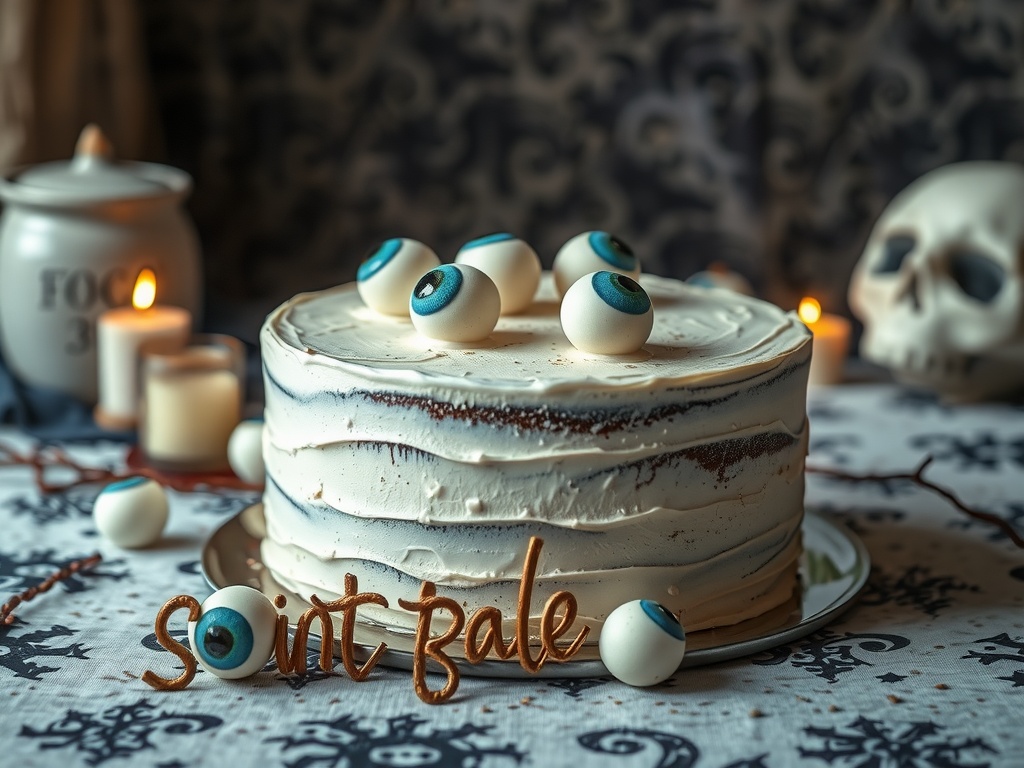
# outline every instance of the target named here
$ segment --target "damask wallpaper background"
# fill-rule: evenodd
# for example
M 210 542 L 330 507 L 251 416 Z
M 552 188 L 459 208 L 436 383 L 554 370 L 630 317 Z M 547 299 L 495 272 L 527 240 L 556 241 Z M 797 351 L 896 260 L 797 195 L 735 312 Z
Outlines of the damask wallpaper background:
M 493 231 L 512 231 L 533 244 L 547 266 L 562 242 L 585 228 L 609 229 L 634 246 L 647 271 L 684 277 L 719 259 L 751 278 L 762 294 L 790 307 L 807 290 L 821 296 L 827 308 L 845 312 L 846 283 L 875 218 L 898 190 L 931 168 L 962 159 L 1024 160 L 1024 7 L 1013 0 L 679 0 L 420 0 L 177 0 L 140 0 L 169 161 L 195 174 L 196 190 L 191 206 L 204 240 L 211 291 L 227 300 L 255 300 L 271 305 L 296 293 L 352 279 L 365 253 L 384 237 L 409 236 L 428 242 L 447 260 L 464 240 Z

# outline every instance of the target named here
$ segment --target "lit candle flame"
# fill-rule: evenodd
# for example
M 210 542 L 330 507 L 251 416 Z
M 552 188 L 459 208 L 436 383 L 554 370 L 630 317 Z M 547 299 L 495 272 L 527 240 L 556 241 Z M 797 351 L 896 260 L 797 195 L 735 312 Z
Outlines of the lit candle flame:
M 133 291 L 132 300 L 133 307 L 138 310 L 145 310 L 152 306 L 155 300 L 156 290 L 156 281 L 154 272 L 150 269 L 146 268 L 141 271 L 138 277 Z
M 817 322 L 820 318 L 822 313 L 820 304 L 816 299 L 809 297 L 805 297 L 800 302 L 798 310 L 798 315 L 803 322 L 809 325 Z

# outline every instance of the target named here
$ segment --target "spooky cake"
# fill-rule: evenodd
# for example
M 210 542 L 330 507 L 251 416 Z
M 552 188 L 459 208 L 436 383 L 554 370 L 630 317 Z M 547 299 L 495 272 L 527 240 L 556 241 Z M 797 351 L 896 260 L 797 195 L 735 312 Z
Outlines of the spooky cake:
M 544 274 L 535 301 L 519 314 L 501 317 L 488 339 L 467 345 L 433 341 L 418 334 L 407 317 L 386 316 L 366 307 L 353 284 L 295 297 L 269 315 L 260 333 L 265 381 L 266 536 L 262 544 L 262 561 L 279 584 L 298 595 L 332 599 L 341 594 L 346 573 L 358 576 L 360 588 L 384 594 L 391 607 L 361 606 L 360 618 L 403 631 L 415 628 L 417 616 L 399 608 L 398 599 L 415 600 L 424 580 L 468 610 L 491 605 L 514 618 L 524 553 L 532 535 L 544 540 L 530 610 L 535 619 L 550 594 L 569 589 L 579 601 L 579 621 L 591 626 L 596 641 L 603 619 L 620 604 L 640 598 L 655 600 L 679 616 L 687 632 L 739 622 L 776 608 L 794 595 L 801 544 L 807 423 L 805 405 L 811 334 L 795 316 L 749 296 L 650 276 L 640 278 L 654 309 L 653 333 L 640 351 L 626 355 L 589 355 L 571 346 L 560 327 L 558 295 L 550 272 Z

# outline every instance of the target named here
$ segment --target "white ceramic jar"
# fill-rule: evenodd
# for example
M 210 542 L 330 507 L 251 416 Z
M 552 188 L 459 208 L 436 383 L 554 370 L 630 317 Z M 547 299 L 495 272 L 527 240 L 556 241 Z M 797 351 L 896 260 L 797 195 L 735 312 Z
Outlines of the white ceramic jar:
M 146 266 L 157 274 L 157 302 L 184 307 L 198 319 L 202 302 L 200 252 L 197 233 L 180 206 L 191 190 L 191 179 L 185 172 L 160 164 L 114 161 L 109 144 L 95 125 L 83 130 L 74 159 L 14 170 L 0 175 L 0 326 L 0 344 L 7 367 L 24 383 L 64 392 L 90 404 L 97 400 L 96 319 L 107 308 L 130 304 L 135 279 Z

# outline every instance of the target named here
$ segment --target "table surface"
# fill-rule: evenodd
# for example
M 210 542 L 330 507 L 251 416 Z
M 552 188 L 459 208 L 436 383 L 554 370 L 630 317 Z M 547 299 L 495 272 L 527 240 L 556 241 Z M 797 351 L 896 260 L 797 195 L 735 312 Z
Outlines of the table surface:
M 184 692 L 156 692 L 138 679 L 146 668 L 173 677 L 177 661 L 154 642 L 153 621 L 161 605 L 174 594 L 208 595 L 198 563 L 204 540 L 219 524 L 257 499 L 257 494 L 238 491 L 171 493 L 171 520 L 161 545 L 144 551 L 120 551 L 95 534 L 90 515 L 97 486 L 43 497 L 25 467 L 0 467 L 0 593 L 12 595 L 38 584 L 65 564 L 100 550 L 104 561 L 17 608 L 15 624 L 0 631 L 1 754 L 21 765 L 187 766 L 228 759 L 238 765 L 327 766 L 367 765 L 772 767 L 799 764 L 829 766 L 1018 766 L 1024 759 L 1024 554 L 995 526 L 970 519 L 934 490 L 908 480 L 862 480 L 808 474 L 807 508 L 838 520 L 859 534 L 872 556 L 872 575 L 859 603 L 835 622 L 803 639 L 743 659 L 682 671 L 660 686 L 638 690 L 606 678 L 499 680 L 463 677 L 457 696 L 443 706 L 421 704 L 407 672 L 378 667 L 364 683 L 318 671 L 302 678 L 287 678 L 270 669 L 243 681 L 221 681 L 202 671 Z M 837 468 L 850 475 L 909 473 L 931 456 L 924 478 L 951 490 L 966 506 L 995 514 L 1024 531 L 1024 407 L 1007 405 L 944 406 L 889 384 L 817 389 L 810 398 L 811 439 L 808 466 Z M 126 455 L 123 444 L 97 443 L 67 448 L 80 463 L 118 467 Z M 0 430 L 0 443 L 24 451 L 34 445 L 23 434 Z M 177 613 L 173 628 L 184 629 L 184 613 Z

